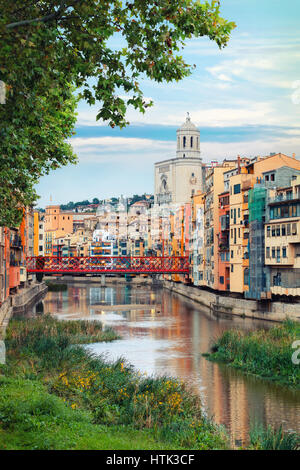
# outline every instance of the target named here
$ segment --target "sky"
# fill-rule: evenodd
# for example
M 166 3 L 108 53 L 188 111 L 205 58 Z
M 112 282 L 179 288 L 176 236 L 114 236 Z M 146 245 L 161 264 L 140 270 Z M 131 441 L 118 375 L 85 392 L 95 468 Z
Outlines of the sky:
M 36 190 L 40 197 L 37 206 L 42 207 L 50 203 L 57 204 L 96 198 L 100 199 L 154 192 L 154 162 L 176 157 L 176 130 L 185 120 L 187 111 L 200 131 L 201 156 L 204 162 L 239 156 L 268 155 L 272 152 L 280 152 L 300 158 L 300 34 L 299 30 L 300 0 L 221 0 L 221 14 L 227 19 L 237 24 L 227 47 L 221 50 L 215 43 L 205 38 L 187 40 L 183 55 L 187 62 L 197 66 L 192 75 L 178 83 L 160 84 L 147 79 L 140 83 L 145 96 L 154 100 L 154 106 L 142 114 L 130 108 L 127 115 L 130 125 L 124 129 L 110 128 L 107 124 L 96 122 L 95 118 L 99 106 L 91 107 L 83 102 L 79 102 L 76 134 L 70 141 L 79 160 L 78 164 L 58 169 L 41 178 Z

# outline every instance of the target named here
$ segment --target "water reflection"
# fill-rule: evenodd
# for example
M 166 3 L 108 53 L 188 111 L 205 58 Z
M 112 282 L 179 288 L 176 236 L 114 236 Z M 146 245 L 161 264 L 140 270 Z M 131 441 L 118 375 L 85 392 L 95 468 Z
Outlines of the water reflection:
M 90 346 L 95 353 L 108 355 L 113 358 L 124 357 L 138 369 L 149 374 L 163 374 L 180 377 L 189 382 L 194 389 L 200 394 L 204 408 L 218 423 L 226 425 L 236 442 L 246 442 L 250 423 L 256 421 L 266 424 L 278 425 L 283 424 L 285 428 L 300 431 L 300 394 L 255 378 L 246 376 L 225 366 L 212 363 L 203 358 L 202 353 L 207 352 L 214 341 L 222 331 L 231 328 L 249 329 L 270 327 L 270 323 L 255 320 L 236 318 L 215 318 L 209 313 L 202 311 L 200 306 L 166 290 L 152 290 L 148 287 L 136 288 L 130 286 L 104 287 L 91 286 L 88 284 L 70 285 L 68 291 L 60 292 L 49 292 L 44 301 L 44 311 L 55 314 L 62 319 L 71 319 L 82 318 L 92 320 L 99 320 L 119 332 L 123 339 L 110 344 L 98 343 Z

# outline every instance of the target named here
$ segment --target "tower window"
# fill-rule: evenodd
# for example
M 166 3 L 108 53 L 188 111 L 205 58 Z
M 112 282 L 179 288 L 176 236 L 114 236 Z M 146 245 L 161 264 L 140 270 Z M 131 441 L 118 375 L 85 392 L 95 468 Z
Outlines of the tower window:
M 193 137 L 191 137 L 191 147 L 193 147 Z
M 185 149 L 186 145 L 186 138 L 184 135 L 183 140 L 183 146 Z

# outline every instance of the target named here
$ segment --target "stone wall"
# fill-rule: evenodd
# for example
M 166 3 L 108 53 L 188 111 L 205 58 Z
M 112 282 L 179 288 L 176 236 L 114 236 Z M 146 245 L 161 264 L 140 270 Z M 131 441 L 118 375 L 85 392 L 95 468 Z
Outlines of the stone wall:
M 295 321 L 300 321 L 300 303 L 288 303 L 276 302 L 262 303 L 252 300 L 239 299 L 220 295 L 216 293 L 208 291 L 195 287 L 164 280 L 163 284 L 165 288 L 189 298 L 207 308 L 218 314 L 227 314 L 279 322 L 283 321 L 288 317 Z

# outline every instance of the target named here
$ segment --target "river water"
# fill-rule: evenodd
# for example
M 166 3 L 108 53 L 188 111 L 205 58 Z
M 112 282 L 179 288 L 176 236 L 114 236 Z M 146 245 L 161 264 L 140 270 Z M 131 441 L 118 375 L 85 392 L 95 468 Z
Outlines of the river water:
M 43 302 L 43 312 L 53 314 L 62 319 L 81 319 L 100 320 L 103 324 L 111 327 L 121 335 L 122 339 L 111 343 L 97 343 L 88 347 L 96 354 L 104 354 L 113 359 L 123 357 L 143 373 L 179 377 L 188 382 L 201 397 L 204 409 L 217 423 L 225 425 L 229 431 L 234 444 L 239 445 L 246 442 L 250 425 L 255 422 L 276 425 L 283 424 L 285 429 L 300 431 L 300 393 L 256 378 L 246 376 L 225 366 L 208 361 L 201 353 L 208 352 L 215 339 L 225 330 L 233 328 L 248 330 L 259 328 L 268 328 L 273 325 L 268 322 L 238 318 L 217 318 L 204 311 L 200 305 L 164 289 L 155 289 L 149 286 L 118 285 L 113 287 L 101 287 L 93 283 L 70 284 L 66 292 L 48 292 Z

